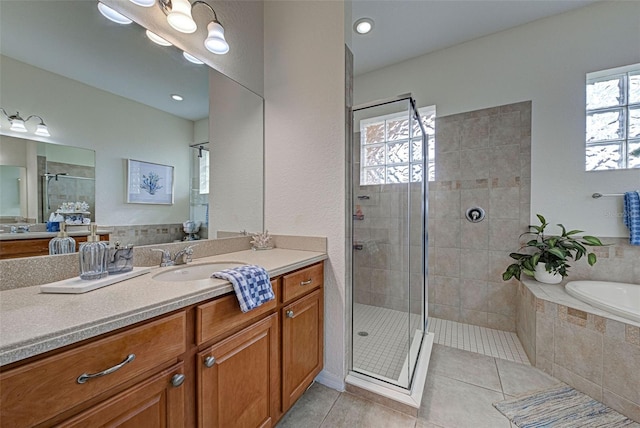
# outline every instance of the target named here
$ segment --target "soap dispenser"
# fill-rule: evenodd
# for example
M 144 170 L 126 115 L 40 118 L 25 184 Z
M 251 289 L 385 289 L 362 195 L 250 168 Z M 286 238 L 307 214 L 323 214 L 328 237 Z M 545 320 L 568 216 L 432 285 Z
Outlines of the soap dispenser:
M 97 233 L 97 224 L 93 223 L 90 226 L 90 234 L 87 239 L 87 242 L 81 244 L 79 249 L 80 271 L 80 278 L 84 280 L 90 280 L 103 278 L 108 275 L 107 262 L 108 247 L 106 243 L 99 240 Z
M 63 222 L 60 223 L 60 229 L 56 237 L 49 241 L 49 255 L 63 254 L 74 253 L 76 250 L 76 242 L 73 238 L 68 236 L 65 228 L 66 224 Z

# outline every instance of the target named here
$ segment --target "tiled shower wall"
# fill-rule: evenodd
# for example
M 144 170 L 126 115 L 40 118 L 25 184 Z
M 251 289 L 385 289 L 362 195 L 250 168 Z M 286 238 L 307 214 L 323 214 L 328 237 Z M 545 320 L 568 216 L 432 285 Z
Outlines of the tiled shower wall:
M 361 245 L 362 249 L 353 251 L 353 298 L 356 303 L 415 313 L 421 313 L 424 295 L 421 272 L 421 221 L 422 183 L 375 185 L 359 186 L 360 178 L 360 133 L 356 132 L 353 138 L 353 160 L 352 177 L 354 188 L 353 210 L 359 204 L 364 217 L 353 221 L 353 241 L 355 245 Z
M 515 331 L 517 281 L 502 282 L 501 274 L 511 262 L 508 253 L 518 250 L 518 236 L 526 230 L 530 220 L 530 157 L 531 135 L 531 101 L 436 118 L 436 148 L 435 181 L 429 184 L 429 316 L 508 331 Z M 481 223 L 471 223 L 465 217 L 466 209 L 477 206 L 485 209 L 486 217 Z

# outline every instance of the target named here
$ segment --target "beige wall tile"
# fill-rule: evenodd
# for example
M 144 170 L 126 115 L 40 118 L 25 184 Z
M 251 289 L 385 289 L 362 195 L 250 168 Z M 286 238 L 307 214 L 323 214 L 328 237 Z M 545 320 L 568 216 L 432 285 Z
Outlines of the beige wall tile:
M 600 385 L 593 382 L 557 364 L 553 364 L 553 371 L 552 375 L 558 379 L 566 383 L 579 391 L 584 393 L 597 400 L 602 402 L 602 388 Z
M 486 312 L 488 309 L 488 294 L 487 283 L 486 281 L 470 279 L 463 279 L 460 288 L 460 298 L 461 308 L 464 309 L 476 311 L 482 311 Z M 486 314 L 484 318 L 486 319 Z
M 602 383 L 603 349 L 603 335 L 562 321 L 558 321 L 555 326 L 554 361 L 557 365 L 564 367 L 598 385 Z
M 604 364 L 603 387 L 632 402 L 640 405 L 640 347 L 626 342 L 615 340 L 605 336 L 604 339 Z
M 640 423 L 640 407 L 637 403 L 633 403 L 621 397 L 610 391 L 605 388 L 603 391 L 603 398 L 602 402 L 613 409 L 633 420 Z
M 487 251 L 482 251 L 467 249 L 461 249 L 460 254 L 460 277 L 466 279 L 474 279 L 484 281 L 488 280 L 488 264 L 489 260 Z

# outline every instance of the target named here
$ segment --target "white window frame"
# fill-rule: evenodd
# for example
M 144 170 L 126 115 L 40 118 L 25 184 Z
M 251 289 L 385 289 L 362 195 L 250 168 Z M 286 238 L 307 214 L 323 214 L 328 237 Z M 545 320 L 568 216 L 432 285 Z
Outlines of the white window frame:
M 592 83 L 616 77 L 622 76 L 624 84 L 624 102 L 616 106 L 612 106 L 590 109 L 587 108 L 588 98 L 588 93 L 585 97 L 585 171 L 592 171 L 617 170 L 623 169 L 638 168 L 640 165 L 636 166 L 629 166 L 629 145 L 640 143 L 640 137 L 629 138 L 630 120 L 630 110 L 636 108 L 640 108 L 640 99 L 636 102 L 631 103 L 629 99 L 630 91 L 629 76 L 640 74 L 640 63 L 627 66 L 587 73 L 586 84 L 585 89 Z M 622 111 L 622 119 L 624 122 L 624 135 L 618 139 L 587 141 L 587 126 L 590 114 L 619 109 Z M 587 152 L 590 147 L 598 146 L 611 145 L 619 146 L 621 151 L 621 160 L 618 168 L 594 168 L 588 169 L 587 158 Z

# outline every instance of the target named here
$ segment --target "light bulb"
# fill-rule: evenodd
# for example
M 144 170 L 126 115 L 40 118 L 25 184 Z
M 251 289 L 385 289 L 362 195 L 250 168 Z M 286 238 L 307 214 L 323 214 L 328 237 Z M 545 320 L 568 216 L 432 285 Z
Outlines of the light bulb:
M 356 21 L 354 25 L 354 30 L 359 34 L 363 35 L 369 33 L 372 29 L 374 24 L 372 19 L 368 18 L 361 18 Z
M 98 1 L 98 8 L 101 14 L 105 17 L 113 22 L 120 24 L 131 24 L 133 21 L 108 6 Z
M 25 126 L 24 120 L 20 118 L 16 118 L 11 120 L 11 123 L 10 130 L 17 132 L 27 132 L 27 130 Z
M 153 42 L 159 45 L 164 46 L 172 46 L 172 44 L 163 38 L 152 32 L 148 30 L 146 30 L 146 36 Z
M 206 49 L 213 53 L 218 54 L 226 54 L 229 50 L 229 46 L 225 39 L 224 34 L 224 29 L 219 22 L 213 21 L 208 24 L 208 35 L 204 43 Z
M 43 123 L 41 123 L 37 125 L 35 132 L 36 135 L 47 137 L 50 137 L 50 132 L 49 134 L 48 127 Z
M 155 0 L 129 0 L 133 3 L 139 6 L 146 7 L 151 7 L 155 4 Z
M 171 10 L 167 15 L 167 21 L 171 27 L 180 32 L 189 34 L 195 32 L 198 27 L 192 17 L 191 10 L 191 5 L 188 0 L 172 0 L 172 6 Z
M 183 52 L 183 56 L 190 62 L 194 64 L 203 65 L 201 64 L 205 64 L 197 58 L 190 54 L 186 52 Z

